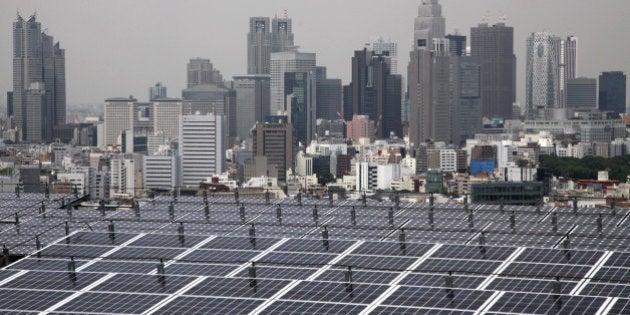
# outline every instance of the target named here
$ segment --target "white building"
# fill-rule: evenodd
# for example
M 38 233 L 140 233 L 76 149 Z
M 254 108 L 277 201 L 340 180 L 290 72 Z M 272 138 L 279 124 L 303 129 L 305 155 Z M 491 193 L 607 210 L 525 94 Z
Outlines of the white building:
M 111 158 L 110 169 L 110 197 L 114 198 L 118 197 L 123 198 L 132 198 L 135 194 L 135 169 L 134 160 L 123 156 L 119 156 Z
M 183 185 L 187 187 L 198 187 L 199 183 L 216 174 L 223 173 L 225 166 L 225 154 L 226 138 L 227 132 L 226 127 L 225 116 L 210 113 L 206 115 L 188 115 L 180 116 L 179 127 L 179 149 L 181 158 L 182 180 Z
M 377 165 L 377 188 L 383 190 L 388 190 L 392 188 L 392 182 L 399 181 L 401 180 L 401 166 L 398 164 L 388 164 L 384 165 Z
M 138 100 L 131 98 L 112 98 L 106 100 L 104 106 L 104 146 L 115 145 L 119 144 L 118 140 L 121 134 L 125 130 L 133 130 L 134 122 L 134 103 Z
M 372 37 L 369 42 L 365 45 L 367 49 L 372 51 L 377 54 L 381 55 L 385 53 L 387 54 L 385 57 L 386 62 L 390 65 L 390 70 L 391 74 L 398 74 L 398 54 L 397 43 L 390 41 L 384 41 L 383 37 L 377 36 L 379 37 Z
M 270 85 L 271 89 L 271 104 L 270 108 L 272 116 L 278 112 L 284 110 L 284 75 L 288 72 L 315 72 L 316 62 L 316 53 L 301 53 L 295 49 L 291 51 L 272 53 L 271 56 L 271 81 Z
M 443 172 L 456 172 L 457 170 L 457 154 L 455 150 L 453 149 L 443 149 L 439 151 L 440 161 L 440 170 Z
M 171 190 L 181 186 L 181 157 L 172 155 L 156 155 L 152 156 L 143 156 L 143 183 L 144 189 L 152 189 Z
M 79 195 L 83 195 L 88 184 L 85 174 L 81 173 L 57 173 L 57 179 L 59 183 L 64 183 L 71 184 L 72 188 L 76 187 Z
M 366 162 L 356 163 L 356 191 L 371 191 L 377 188 L 378 184 L 378 170 L 377 166 Z

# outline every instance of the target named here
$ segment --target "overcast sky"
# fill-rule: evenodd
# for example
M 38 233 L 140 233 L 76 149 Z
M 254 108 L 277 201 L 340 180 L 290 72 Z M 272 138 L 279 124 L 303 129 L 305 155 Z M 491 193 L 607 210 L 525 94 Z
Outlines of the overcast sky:
M 167 87 L 170 97 L 179 97 L 186 84 L 186 62 L 192 57 L 210 58 L 226 79 L 246 72 L 246 37 L 249 16 L 280 16 L 285 8 L 292 19 L 296 43 L 304 52 L 317 52 L 317 64 L 328 67 L 329 77 L 341 78 L 346 85 L 351 73 L 350 59 L 354 50 L 360 49 L 371 36 L 379 35 L 397 42 L 399 46 L 399 72 L 405 73 L 413 32 L 413 23 L 420 0 L 239 0 L 229 1 L 207 0 L 42 0 L 0 0 L 0 94 L 0 104 L 5 105 L 5 92 L 12 89 L 12 25 L 18 12 L 27 17 L 36 11 L 38 21 L 66 50 L 66 65 L 68 104 L 102 104 L 107 97 L 133 95 L 141 100 L 148 99 L 148 87 L 161 80 Z M 448 33 L 457 30 L 468 36 L 471 27 L 477 25 L 483 15 L 488 15 L 492 24 L 502 15 L 507 16 L 508 25 L 515 27 L 515 50 L 518 60 L 518 100 L 524 101 L 525 37 L 533 31 L 546 30 L 561 36 L 575 35 L 580 38 L 578 74 L 582 76 L 595 77 L 602 71 L 619 70 L 630 72 L 630 43 L 628 39 L 630 0 L 441 0 Z

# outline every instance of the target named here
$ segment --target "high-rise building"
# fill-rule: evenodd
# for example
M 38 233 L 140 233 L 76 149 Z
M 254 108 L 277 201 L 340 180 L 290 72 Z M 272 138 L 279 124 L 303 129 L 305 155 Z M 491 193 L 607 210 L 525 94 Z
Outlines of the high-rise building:
M 502 22 L 495 25 L 491 26 L 484 22 L 475 27 L 471 28 L 471 56 L 475 58 L 481 65 L 481 77 L 480 81 L 482 108 L 482 113 L 483 117 L 491 118 L 498 117 L 506 119 L 512 118 L 512 106 L 516 99 L 516 57 L 514 53 L 514 31 L 513 27 L 508 27 Z
M 153 110 L 153 120 L 154 126 L 153 128 L 154 134 L 159 132 L 168 139 L 172 140 L 177 138 L 179 134 L 179 117 L 182 113 L 183 108 L 181 99 L 159 99 L 152 102 Z
M 187 66 L 187 86 L 189 89 L 200 85 L 216 85 L 222 87 L 224 87 L 223 78 L 219 70 L 215 69 L 213 65 L 209 59 L 195 58 L 190 60 Z M 166 94 L 166 90 L 164 90 L 164 94 Z
M 274 123 L 257 123 L 255 129 L 252 130 L 253 140 L 253 153 L 255 157 L 266 157 L 267 169 L 273 168 L 277 168 L 277 177 L 279 183 L 286 183 L 287 178 L 286 174 L 288 170 L 293 168 L 295 152 L 295 146 L 293 134 L 293 128 L 290 123 L 280 122 Z
M 270 28 L 270 20 L 266 17 L 251 17 L 249 23 L 249 32 L 247 36 L 248 56 L 248 63 L 247 74 L 270 74 L 270 55 L 272 51 L 272 36 Z
M 578 77 L 578 45 L 579 41 L 577 36 L 568 36 L 564 42 L 564 46 L 565 52 L 564 51 L 565 60 L 564 65 L 565 63 L 565 79 L 567 80 L 574 79 Z
M 316 89 L 317 93 L 316 108 L 317 119 L 335 120 L 340 118 L 342 111 L 342 83 L 340 79 L 328 79 L 324 73 L 323 77 L 319 75 L 316 80 Z
M 9 91 L 8 93 L 7 91 L 7 117 L 12 117 L 14 114 L 13 95 L 13 92 Z
M 314 73 L 316 68 L 316 53 L 304 53 L 298 52 L 295 48 L 294 50 L 283 52 L 279 52 L 271 54 L 271 114 L 274 115 L 281 111 L 287 110 L 284 107 L 285 102 L 284 87 L 284 74 L 288 72 L 301 72 Z
M 234 76 L 234 85 L 233 87 L 236 92 L 236 107 L 237 135 L 242 141 L 249 136 L 256 123 L 265 121 L 266 116 L 270 115 L 270 75 L 244 75 L 242 76 Z
M 461 127 L 460 144 L 465 144 L 466 140 L 474 138 L 475 134 L 480 132 L 482 128 L 481 75 L 482 69 L 478 61 L 473 57 L 459 57 L 459 96 L 461 117 L 460 120 Z
M 449 40 L 449 50 L 451 55 L 454 56 L 465 56 L 466 54 L 466 44 L 467 40 L 466 36 L 457 34 L 450 34 L 445 36 L 445 38 Z
M 24 116 L 25 120 L 23 132 L 22 131 L 23 138 L 32 143 L 40 143 L 44 142 L 45 130 L 49 125 L 49 123 L 46 108 L 46 91 L 42 82 L 32 82 L 25 92 L 25 100 L 23 103 L 27 115 Z
M 530 116 L 539 109 L 557 109 L 562 108 L 561 97 L 561 71 L 563 71 L 561 64 L 563 58 L 561 49 L 562 45 L 562 41 L 560 37 L 554 36 L 547 32 L 534 32 L 527 38 L 526 95 L 526 104 L 528 112 Z
M 374 37 L 370 39 L 370 42 L 366 43 L 366 49 L 372 51 L 374 54 L 382 56 L 390 66 L 390 74 L 398 74 L 398 52 L 397 43 L 390 41 L 385 41 L 382 37 Z
M 225 116 L 210 113 L 206 115 L 182 115 L 179 119 L 179 152 L 181 157 L 182 177 L 183 186 L 194 188 L 198 187 L 201 182 L 206 180 L 216 174 L 222 173 L 225 169 L 226 129 Z
M 41 23 L 36 21 L 36 15 L 31 16 L 26 20 L 19 15 L 13 25 L 13 112 L 16 126 L 20 134 L 18 140 L 28 142 L 52 142 L 54 127 L 65 124 L 66 118 L 65 63 L 65 51 L 61 49 L 59 43 L 54 43 L 53 37 L 41 32 Z M 34 91 L 30 88 L 32 83 L 38 83 L 39 92 L 29 97 L 31 107 L 27 110 L 27 94 Z M 42 110 L 33 108 L 35 98 L 41 98 Z M 27 130 L 38 119 L 41 125 L 33 130 Z M 43 117 L 37 118 L 28 118 L 32 114 L 39 115 L 43 112 Z M 31 125 L 27 126 L 29 120 Z
M 396 135 L 402 137 L 401 111 L 402 83 L 402 79 L 400 75 L 391 75 L 389 63 L 386 58 L 365 48 L 362 50 L 356 51 L 352 60 L 352 114 L 364 115 L 368 115 L 370 119 L 376 122 L 376 137 L 380 139 L 389 137 L 392 132 Z
M 414 147 L 420 147 L 426 140 L 459 143 L 460 133 L 459 74 L 459 57 L 450 55 L 449 42 L 444 33 L 445 21 L 441 14 L 441 6 L 437 0 L 426 0 L 421 3 L 418 10 L 419 14 L 415 21 L 414 46 L 410 54 L 410 62 L 408 68 L 409 99 L 410 103 L 409 128 L 410 141 Z
M 278 52 L 282 52 L 291 50 L 294 46 L 294 35 L 292 31 L 292 20 L 285 15 L 286 16 L 279 18 L 275 16 L 272 20 L 272 27 L 271 31 L 272 39 L 272 53 Z
M 159 82 L 155 84 L 155 86 L 149 88 L 149 100 L 152 101 L 158 99 L 162 99 L 167 98 L 167 87 L 163 86 L 161 82 Z M 189 70 L 190 72 L 190 67 Z
M 567 79 L 567 108 L 590 108 L 595 109 L 597 106 L 597 80 L 593 78 L 576 78 L 572 79 Z
M 131 98 L 111 98 L 106 100 L 104 106 L 104 145 L 106 146 L 119 144 L 119 138 L 124 130 L 133 130 L 134 126 L 134 104 L 138 100 Z
M 312 72 L 286 72 L 284 82 L 285 86 L 284 90 L 285 98 L 284 108 L 286 109 L 289 120 L 295 131 L 295 139 L 306 147 L 314 139 L 316 127 L 316 81 Z
M 351 120 L 354 114 L 353 105 L 353 95 L 352 97 L 353 89 L 353 85 L 351 81 L 348 85 L 344 85 L 342 88 L 342 92 L 343 110 L 342 115 L 343 113 L 343 119 L 347 121 Z
M 626 97 L 627 79 L 625 74 L 620 71 L 614 71 L 610 72 L 603 72 L 599 78 L 599 109 L 603 111 L 612 111 L 621 114 L 626 112 Z

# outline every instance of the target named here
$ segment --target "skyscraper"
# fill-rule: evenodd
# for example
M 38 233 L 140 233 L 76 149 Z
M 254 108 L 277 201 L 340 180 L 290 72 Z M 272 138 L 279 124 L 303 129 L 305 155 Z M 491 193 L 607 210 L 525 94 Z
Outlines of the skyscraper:
M 365 48 L 362 50 L 356 51 L 352 60 L 352 115 L 368 115 L 370 119 L 376 122 L 376 137 L 380 139 L 389 137 L 391 132 L 398 136 L 402 136 L 401 115 L 402 79 L 400 75 L 394 75 L 390 73 L 390 62 L 386 59 L 389 57 L 379 55 Z
M 572 79 L 567 79 L 567 108 L 589 108 L 593 109 L 597 108 L 597 80 L 593 78 L 576 78 Z
M 155 84 L 155 86 L 149 88 L 149 100 L 152 101 L 158 99 L 162 99 L 167 98 L 167 88 L 161 84 L 163 82 L 159 82 Z
M 578 45 L 579 41 L 577 36 L 568 36 L 564 43 L 565 43 L 565 76 L 566 80 L 574 79 L 578 77 Z
M 49 142 L 53 140 L 53 127 L 65 124 L 66 118 L 65 66 L 65 51 L 61 49 L 59 43 L 54 43 L 53 37 L 41 32 L 41 23 L 36 21 L 36 15 L 31 16 L 26 20 L 19 15 L 13 25 L 13 97 L 15 125 L 20 133 L 19 140 L 27 142 Z M 36 100 L 41 98 L 42 109 L 34 108 Z M 30 103 L 27 105 L 27 94 L 31 91 Z M 31 113 L 44 116 L 38 118 L 34 117 L 30 118 Z M 36 120 L 40 125 L 33 127 Z M 33 88 L 40 90 L 35 93 Z M 31 126 L 34 129 L 27 130 Z M 39 84 L 32 86 L 33 83 Z M 30 120 L 30 126 L 27 125 Z
M 12 117 L 14 114 L 13 95 L 13 93 L 12 91 L 8 91 L 10 92 L 7 92 L 7 117 Z
M 181 158 L 182 176 L 182 182 L 184 186 L 197 188 L 200 182 L 204 181 L 216 174 L 222 173 L 225 168 L 226 131 L 225 116 L 210 113 L 206 115 L 182 115 L 179 119 L 179 150 Z
M 560 73 L 561 69 L 561 53 L 562 39 L 547 32 L 534 32 L 527 38 L 526 95 L 526 104 L 528 112 L 530 116 L 535 113 L 538 109 L 557 109 L 562 108 L 560 93 L 561 79 Z
M 314 138 L 316 127 L 316 82 L 314 72 L 286 72 L 284 82 L 285 107 L 289 118 L 289 122 L 293 127 L 295 131 L 295 140 L 307 147 Z
M 272 53 L 279 52 L 287 51 L 291 50 L 294 46 L 294 35 L 292 31 L 292 20 L 285 15 L 285 16 L 281 18 L 275 17 L 272 20 Z
M 279 111 L 285 110 L 284 106 L 285 102 L 284 87 L 284 74 L 287 72 L 302 72 L 315 73 L 316 61 L 316 53 L 302 53 L 294 49 L 293 50 L 284 52 L 279 52 L 271 54 L 271 115 L 275 115 Z
M 236 92 L 236 107 L 237 135 L 242 140 L 248 137 L 250 132 L 257 122 L 264 122 L 266 117 L 270 114 L 270 75 L 244 75 L 242 76 L 234 76 L 234 89 Z
M 482 108 L 482 116 L 489 118 L 498 117 L 508 119 L 512 118 L 512 106 L 516 99 L 516 57 L 514 54 L 514 29 L 507 26 L 502 22 L 489 27 L 487 23 L 483 22 L 476 27 L 471 28 L 471 56 L 475 58 L 481 65 L 481 77 L 480 81 Z
M 124 130 L 133 130 L 134 126 L 134 104 L 138 100 L 131 98 L 111 98 L 106 100 L 104 106 L 104 146 L 115 145 L 119 143 L 118 139 Z
M 396 42 L 389 41 L 385 41 L 381 36 L 369 39 L 371 40 L 366 44 L 366 48 L 371 51 L 375 54 L 382 56 L 386 60 L 390 67 L 390 74 L 398 74 L 398 50 Z
M 612 111 L 621 114 L 626 112 L 626 79 L 626 75 L 620 71 L 613 71 L 611 72 L 603 72 L 599 78 L 599 109 L 603 111 Z
M 189 89 L 200 85 L 211 85 L 224 86 L 223 78 L 219 70 L 215 69 L 213 65 L 209 59 L 195 58 L 190 60 L 187 66 L 187 86 Z
M 270 30 L 270 20 L 266 17 L 250 17 L 249 32 L 247 36 L 248 58 L 248 63 L 247 74 L 270 74 L 270 55 L 272 51 L 272 36 Z
M 448 39 L 444 38 L 445 21 L 441 14 L 441 7 L 437 0 L 425 0 L 420 4 L 417 17 L 415 21 L 414 46 L 410 54 L 410 61 L 408 69 L 409 77 L 409 99 L 410 103 L 409 130 L 410 141 L 414 147 L 418 147 L 427 140 L 451 142 L 457 144 L 460 140 L 460 125 L 459 82 L 458 77 L 460 73 L 458 65 L 459 56 L 451 56 Z
M 316 89 L 317 93 L 316 98 L 316 114 L 318 119 L 334 120 L 339 119 L 342 111 L 342 83 L 340 79 L 331 79 L 327 78 L 324 71 L 323 75 L 316 77 Z M 319 70 L 322 67 L 318 67 Z
M 473 57 L 459 57 L 459 96 L 461 117 L 460 120 L 461 127 L 460 144 L 465 144 L 466 140 L 474 138 L 474 134 L 481 132 L 482 122 L 481 75 L 482 71 L 480 63 Z
M 445 36 L 445 38 L 449 40 L 449 50 L 451 55 L 456 56 L 465 56 L 466 54 L 466 43 L 467 41 L 466 36 L 457 34 L 450 34 Z

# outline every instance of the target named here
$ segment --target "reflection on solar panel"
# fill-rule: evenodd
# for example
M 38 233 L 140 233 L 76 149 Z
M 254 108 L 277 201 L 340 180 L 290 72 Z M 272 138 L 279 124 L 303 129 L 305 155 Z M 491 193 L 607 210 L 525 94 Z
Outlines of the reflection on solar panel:
M 18 254 L 27 257 L 0 269 L 0 313 L 149 314 L 405 314 L 411 313 L 452 314 L 573 313 L 630 314 L 630 234 L 628 230 L 628 209 L 600 210 L 473 205 L 368 203 L 348 201 L 308 200 L 297 201 L 283 200 L 268 204 L 263 200 L 222 198 L 180 197 L 176 202 L 167 197 L 159 197 L 134 209 L 102 210 L 67 209 L 75 196 L 22 195 L 19 199 L 10 194 L 0 195 L 0 244 L 4 244 L 3 263 Z

